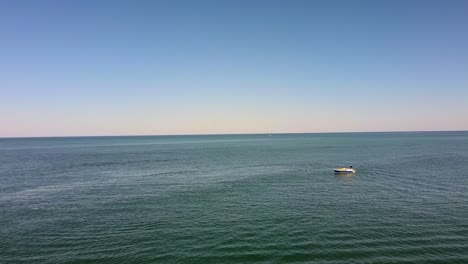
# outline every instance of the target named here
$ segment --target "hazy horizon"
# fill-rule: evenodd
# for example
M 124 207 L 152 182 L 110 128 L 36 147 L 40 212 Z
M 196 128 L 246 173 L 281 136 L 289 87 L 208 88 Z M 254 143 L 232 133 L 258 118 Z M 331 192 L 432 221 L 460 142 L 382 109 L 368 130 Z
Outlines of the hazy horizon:
M 5 1 L 0 3 L 0 99 L 0 137 L 110 136 L 127 135 L 235 134 L 431 131 L 468 131 L 468 66 L 467 1 L 298 1 L 274 1 L 231 2 L 227 1 L 165 1 L 117 2 Z
M 105 135 L 95 134 L 97 135 L 75 135 L 53 136 L 55 135 L 47 136 L 29 136 L 7 137 L 0 137 L 0 139 L 16 139 L 39 138 L 60 138 L 101 137 L 156 137 L 160 136 L 162 137 L 169 136 L 167 137 L 176 136 L 216 136 L 257 135 L 285 135 L 292 134 L 290 135 L 311 134 L 368 134 L 366 133 L 375 134 L 383 133 L 381 134 L 406 133 L 447 133 L 468 132 L 468 130 L 421 130 L 399 131 L 395 130 L 393 131 L 339 131 L 317 132 L 277 132 L 241 133 L 217 133 L 195 134 L 127 134 Z

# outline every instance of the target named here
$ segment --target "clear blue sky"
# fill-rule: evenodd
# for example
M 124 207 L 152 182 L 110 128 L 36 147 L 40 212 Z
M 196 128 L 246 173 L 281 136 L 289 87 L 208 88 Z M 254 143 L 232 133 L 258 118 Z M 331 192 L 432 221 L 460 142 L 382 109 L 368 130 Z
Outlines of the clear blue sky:
M 246 1 L 20 1 L 0 1 L 0 136 L 46 136 L 93 135 L 294 132 L 436 130 L 468 130 L 468 1 Z

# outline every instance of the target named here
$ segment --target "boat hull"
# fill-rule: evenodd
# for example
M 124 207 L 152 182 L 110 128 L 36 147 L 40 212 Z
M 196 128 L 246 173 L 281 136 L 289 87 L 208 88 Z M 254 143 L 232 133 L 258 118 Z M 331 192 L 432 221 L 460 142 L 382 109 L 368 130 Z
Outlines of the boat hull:
M 334 169 L 334 172 L 337 173 L 341 173 L 346 174 L 355 173 L 355 170 L 353 169 Z

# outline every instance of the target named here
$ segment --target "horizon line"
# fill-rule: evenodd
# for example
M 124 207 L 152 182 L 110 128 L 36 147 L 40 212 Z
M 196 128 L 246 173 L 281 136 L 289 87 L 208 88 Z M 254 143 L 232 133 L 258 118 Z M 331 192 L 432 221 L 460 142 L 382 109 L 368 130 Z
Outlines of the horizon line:
M 79 138 L 102 137 L 140 137 L 163 136 L 215 136 L 244 135 L 276 135 L 299 134 L 346 134 L 369 133 L 414 133 L 437 132 L 468 132 L 468 130 L 402 130 L 400 131 L 340 131 L 332 132 L 334 131 L 326 132 L 269 132 L 247 133 L 211 133 L 193 134 L 189 133 L 173 134 L 132 134 L 110 135 L 78 135 L 56 136 L 21 136 L 17 137 L 13 136 L 1 137 L 0 135 L 0 139 L 22 139 L 45 138 Z

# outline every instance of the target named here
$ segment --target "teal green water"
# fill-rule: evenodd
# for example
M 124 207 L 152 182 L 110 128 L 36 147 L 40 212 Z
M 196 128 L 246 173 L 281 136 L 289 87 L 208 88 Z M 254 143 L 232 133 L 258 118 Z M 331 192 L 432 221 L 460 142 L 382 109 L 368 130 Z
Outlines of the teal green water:
M 285 134 L 259 135 L 125 137 L 0 139 L 0 263 L 468 263 L 468 132 L 428 132 L 420 133 Z M 339 176 L 332 173 L 332 167 L 354 165 L 358 172 L 352 176 Z

